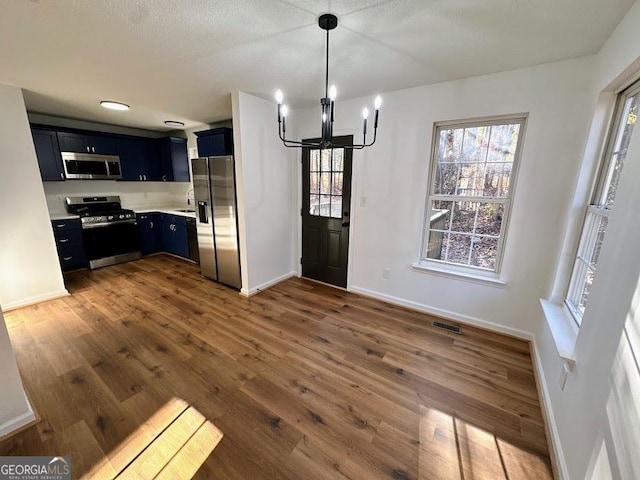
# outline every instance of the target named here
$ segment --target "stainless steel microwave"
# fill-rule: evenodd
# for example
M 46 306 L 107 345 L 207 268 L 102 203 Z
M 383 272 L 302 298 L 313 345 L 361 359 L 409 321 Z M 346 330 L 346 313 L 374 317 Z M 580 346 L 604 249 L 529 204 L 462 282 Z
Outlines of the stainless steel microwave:
M 100 180 L 122 179 L 122 174 L 119 156 L 66 152 L 62 152 L 63 166 L 66 179 L 102 179 Z

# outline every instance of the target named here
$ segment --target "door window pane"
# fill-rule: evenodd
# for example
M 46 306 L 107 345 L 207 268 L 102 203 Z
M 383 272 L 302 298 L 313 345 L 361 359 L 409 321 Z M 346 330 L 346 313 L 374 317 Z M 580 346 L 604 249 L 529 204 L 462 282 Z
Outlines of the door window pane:
M 343 185 L 343 173 L 333 173 L 332 183 L 332 187 L 331 191 L 332 195 L 342 195 Z
M 318 150 L 311 150 L 310 153 L 310 171 L 312 172 L 316 172 L 320 171 L 320 151 Z
M 343 208 L 342 204 L 344 156 L 344 149 L 333 149 L 331 150 L 310 150 L 310 159 L 310 215 L 321 216 L 335 218 L 342 218 Z

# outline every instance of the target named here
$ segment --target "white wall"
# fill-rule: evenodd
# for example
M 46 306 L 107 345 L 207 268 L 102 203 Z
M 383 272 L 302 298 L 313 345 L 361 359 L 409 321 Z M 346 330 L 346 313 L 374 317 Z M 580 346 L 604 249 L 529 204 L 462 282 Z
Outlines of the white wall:
M 0 384 L 2 387 L 0 390 L 0 437 L 5 435 L 36 419 L 26 396 L 24 390 L 17 366 L 2 312 L 0 309 Z
M 70 196 L 103 195 L 119 195 L 124 208 L 133 209 L 142 209 L 166 206 L 167 207 L 187 207 L 187 192 L 191 200 L 193 196 L 191 192 L 192 184 L 185 182 L 127 182 L 91 180 L 70 180 L 63 182 L 44 182 L 44 188 L 49 214 L 65 213 L 65 197 Z
M 556 431 L 564 454 L 564 470 L 567 478 L 576 479 L 591 478 L 640 479 L 640 462 L 638 454 L 640 439 L 640 292 L 639 284 L 640 270 L 638 206 L 640 202 L 640 131 L 636 128 L 627 156 L 609 223 L 587 309 L 578 335 L 575 353 L 576 361 L 575 371 L 569 375 L 564 391 L 560 390 L 558 383 L 561 365 L 550 330 L 542 317 L 536 343 L 543 370 L 543 378 L 555 420 Z M 597 56 L 594 75 L 598 105 L 584 153 L 583 167 L 576 186 L 571 208 L 566 214 L 567 226 L 562 253 L 559 257 L 557 281 L 548 293 L 552 300 L 562 299 L 579 230 L 588 198 L 595 165 L 600 158 L 615 98 L 615 91 L 637 78 L 640 71 L 640 40 L 637 35 L 637 26 L 640 22 L 640 5 L 635 4 Z
M 5 310 L 20 305 L 66 294 L 60 269 L 43 189 L 21 89 L 0 84 L 0 226 L 0 302 Z
M 242 92 L 235 92 L 232 96 L 235 156 L 238 198 L 242 279 L 242 293 L 249 295 L 295 273 L 295 224 L 294 207 L 296 203 L 295 188 L 296 157 L 282 145 L 277 135 L 277 124 L 275 120 L 275 104 Z
M 374 146 L 354 153 L 353 204 L 351 226 L 350 289 L 387 298 L 450 317 L 489 324 L 503 331 L 531 337 L 539 320 L 539 302 L 554 271 L 554 254 L 563 240 L 559 228 L 570 199 L 594 102 L 591 80 L 594 66 L 593 57 L 387 93 L 383 94 L 378 140 Z M 529 115 L 501 276 L 508 284 L 503 288 L 429 272 L 418 272 L 409 267 L 419 259 L 433 128 L 434 122 L 478 117 L 529 112 Z M 342 133 L 355 133 L 358 141 L 361 127 L 359 115 L 365 102 L 371 103 L 371 98 L 338 102 L 336 130 Z M 319 135 L 318 108 L 292 112 L 291 123 L 299 125 L 300 139 Z M 391 280 L 383 279 L 383 268 L 391 268 Z M 362 197 L 366 198 L 366 207 L 360 207 Z

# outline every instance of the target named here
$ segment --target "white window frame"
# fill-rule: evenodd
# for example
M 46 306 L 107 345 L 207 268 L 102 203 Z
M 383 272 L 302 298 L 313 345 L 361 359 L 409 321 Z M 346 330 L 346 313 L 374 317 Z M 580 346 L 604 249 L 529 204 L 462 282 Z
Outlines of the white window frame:
M 438 269 L 444 268 L 455 274 L 470 274 L 491 275 L 498 276 L 501 270 L 512 205 L 517 183 L 518 173 L 528 118 L 528 113 L 515 114 L 485 117 L 434 123 L 433 131 L 428 188 L 422 230 L 418 267 L 427 267 L 434 266 Z M 515 153 L 509 183 L 509 197 L 494 197 L 434 194 L 439 140 L 439 131 L 445 129 L 472 128 L 516 123 L 520 125 Z M 493 270 L 471 265 L 467 265 L 426 257 L 426 246 L 429 239 L 431 206 L 433 201 L 444 201 L 503 204 L 503 216 L 497 246 L 495 265 Z
M 580 231 L 578 247 L 573 258 L 572 268 L 564 298 L 564 302 L 577 326 L 581 325 L 583 316 L 578 307 L 583 292 L 582 275 L 591 270 L 595 278 L 597 264 L 592 264 L 589 257 L 594 250 L 597 240 L 600 223 L 604 220 L 608 222 L 612 207 L 606 205 L 606 198 L 607 192 L 613 172 L 612 165 L 614 161 L 614 149 L 625 115 L 625 106 L 628 99 L 640 93 L 640 79 L 630 86 L 619 92 L 608 131 L 602 156 L 597 168 L 597 172 L 592 186 L 588 204 L 585 211 Z

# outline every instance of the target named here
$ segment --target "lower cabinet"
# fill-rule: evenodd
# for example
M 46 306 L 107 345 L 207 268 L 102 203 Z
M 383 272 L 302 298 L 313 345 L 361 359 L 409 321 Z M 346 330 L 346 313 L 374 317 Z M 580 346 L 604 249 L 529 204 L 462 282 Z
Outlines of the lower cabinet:
M 147 255 L 159 252 L 167 252 L 188 259 L 190 255 L 186 216 L 174 215 L 153 212 L 136 214 L 141 251 L 143 255 Z M 53 220 L 51 222 L 54 235 L 60 263 L 63 272 L 84 268 L 88 268 L 88 261 L 86 256 L 80 218 Z
M 161 224 L 159 220 L 160 215 L 156 213 L 146 213 L 144 214 L 137 214 L 137 222 L 140 239 L 141 253 L 144 255 L 155 253 L 163 250 L 162 233 Z
M 137 221 L 140 238 L 142 255 L 147 255 L 159 252 L 167 252 L 185 258 L 190 258 L 188 236 L 185 216 L 155 213 L 151 213 L 137 214 Z
M 85 252 L 80 219 L 66 219 L 62 220 L 54 220 L 51 222 L 61 267 L 63 272 L 74 270 L 87 267 L 88 263 Z
M 186 217 L 165 214 L 161 214 L 162 231 L 162 235 L 164 246 L 164 251 L 186 258 L 189 258 L 189 251 L 188 238 L 186 226 Z

